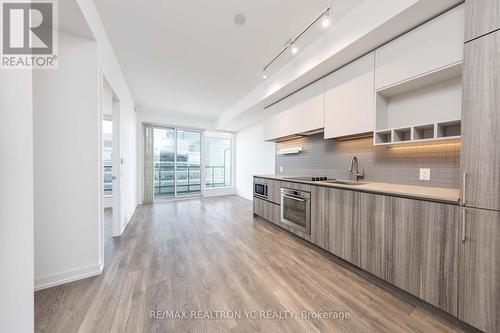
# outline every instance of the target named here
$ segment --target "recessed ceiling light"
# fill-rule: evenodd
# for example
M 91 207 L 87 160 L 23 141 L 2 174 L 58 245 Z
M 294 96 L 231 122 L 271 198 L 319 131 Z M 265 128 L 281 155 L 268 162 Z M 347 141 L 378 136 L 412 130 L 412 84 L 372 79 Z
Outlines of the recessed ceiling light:
M 267 79 L 268 76 L 266 74 L 262 74 L 262 79 Z
M 234 20 L 235 24 L 240 26 L 245 24 L 246 20 L 246 18 L 244 14 L 239 13 L 234 16 Z
M 293 44 L 291 47 L 291 52 L 292 54 L 296 54 L 300 51 L 299 50 L 297 46 Z

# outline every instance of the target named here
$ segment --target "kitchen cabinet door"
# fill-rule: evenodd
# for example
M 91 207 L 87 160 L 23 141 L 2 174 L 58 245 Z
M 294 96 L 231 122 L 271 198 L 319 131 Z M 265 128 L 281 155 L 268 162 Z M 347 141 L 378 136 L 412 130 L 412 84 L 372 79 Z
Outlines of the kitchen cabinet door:
M 390 197 L 374 194 L 360 193 L 359 198 L 360 242 L 361 246 L 360 259 L 360 267 L 369 272 L 385 280 L 387 279 L 388 259 L 387 257 L 388 251 L 386 247 L 389 244 L 387 240 L 390 236 L 386 227 L 390 226 L 387 222 L 389 213 L 388 205 L 390 201 Z
M 328 232 L 328 251 L 337 256 L 359 267 L 360 259 L 359 226 L 359 220 L 357 216 L 358 212 L 358 202 L 359 192 L 336 189 L 329 189 L 329 193 Z
M 253 210 L 254 214 L 263 218 L 273 223 L 273 224 L 280 225 L 280 206 L 265 200 L 254 197 L 253 200 Z
M 496 0 L 466 0 L 465 5 L 465 36 L 466 42 L 494 31 L 500 29 L 500 1 Z
M 463 228 L 461 237 L 459 263 L 460 268 L 459 309 L 458 318 L 486 332 L 500 332 L 500 212 L 468 208 L 462 208 L 464 212 Z
M 498 31 L 465 44 L 465 52 L 463 78 L 462 142 L 461 163 L 462 170 L 465 175 L 462 186 L 461 201 L 464 205 L 477 208 L 500 210 L 500 31 Z
M 377 90 L 436 70 L 459 62 L 463 60 L 464 34 L 464 6 L 460 5 L 392 41 L 376 50 L 375 89 Z
M 274 141 L 278 139 L 292 135 L 320 129 L 324 127 L 324 80 L 320 80 L 307 86 L 286 98 L 268 108 L 269 114 L 275 114 L 264 122 L 264 137 L 266 141 Z
M 374 131 L 374 103 L 375 99 L 374 84 L 374 73 L 375 59 L 374 52 L 369 54 L 336 71 L 325 78 L 325 130 L 324 134 L 325 138 L 335 138 L 370 132 Z
M 311 242 L 316 245 L 328 251 L 329 249 L 329 221 L 330 189 L 326 187 L 312 186 L 311 189 Z
M 386 241 L 387 281 L 404 290 L 454 315 L 458 313 L 457 299 L 458 277 L 458 236 L 459 206 L 399 198 L 388 198 L 388 216 L 385 227 Z

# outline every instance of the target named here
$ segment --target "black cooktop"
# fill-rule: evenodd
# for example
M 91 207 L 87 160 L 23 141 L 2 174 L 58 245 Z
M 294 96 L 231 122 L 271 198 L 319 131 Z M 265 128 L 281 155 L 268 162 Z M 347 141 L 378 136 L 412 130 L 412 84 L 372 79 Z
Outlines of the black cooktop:
M 295 180 L 310 181 L 319 181 L 334 180 L 332 179 L 328 179 L 328 177 L 286 177 L 285 179 Z

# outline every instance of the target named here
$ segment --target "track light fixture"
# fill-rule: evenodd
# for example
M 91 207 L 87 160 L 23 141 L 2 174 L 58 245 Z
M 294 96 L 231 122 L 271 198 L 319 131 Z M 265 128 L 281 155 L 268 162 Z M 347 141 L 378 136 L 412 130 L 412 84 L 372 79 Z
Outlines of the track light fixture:
M 291 40 L 285 47 L 272 58 L 270 62 L 265 65 L 263 69 L 263 73 L 262 77 L 263 79 L 267 78 L 266 71 L 285 51 L 289 49 L 292 54 L 296 54 L 300 51 L 297 45 L 297 42 L 302 35 L 306 32 L 313 26 L 321 20 L 322 27 L 326 28 L 330 26 L 331 22 L 330 15 L 331 8 L 330 6 L 325 10 L 318 16 L 306 27 L 297 35 L 293 38 Z

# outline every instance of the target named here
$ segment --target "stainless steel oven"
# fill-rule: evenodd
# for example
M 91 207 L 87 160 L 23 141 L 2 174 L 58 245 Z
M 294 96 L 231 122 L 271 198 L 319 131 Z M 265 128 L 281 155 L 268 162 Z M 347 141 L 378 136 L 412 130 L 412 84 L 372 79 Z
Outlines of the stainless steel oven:
M 294 228 L 303 232 L 306 234 L 310 234 L 311 206 L 311 196 L 310 192 L 303 191 L 285 188 L 281 188 L 281 222 L 293 227 Z
M 254 181 L 254 196 L 260 198 L 264 199 L 268 199 L 268 185 L 265 183 L 257 181 Z

